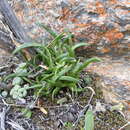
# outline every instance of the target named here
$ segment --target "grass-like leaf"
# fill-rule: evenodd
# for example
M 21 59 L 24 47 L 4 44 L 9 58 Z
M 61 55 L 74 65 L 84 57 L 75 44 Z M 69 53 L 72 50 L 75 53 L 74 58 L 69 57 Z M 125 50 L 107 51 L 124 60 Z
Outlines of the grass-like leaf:
M 55 81 L 60 77 L 64 75 L 66 73 L 71 69 L 71 66 L 66 66 L 66 68 L 65 66 L 63 70 L 62 70 L 54 76 L 52 80 Z
M 63 54 L 58 56 L 57 58 L 56 56 L 56 61 L 61 60 L 64 58 L 68 57 L 68 53 L 63 53 Z
M 55 38 L 56 37 L 57 37 L 58 34 L 56 33 L 51 29 L 45 25 L 41 23 L 36 23 L 37 25 L 43 28 L 49 33 L 51 33 L 49 34 Z
M 80 47 L 84 46 L 88 46 L 88 44 L 86 43 L 78 43 L 71 48 L 74 50 Z
M 44 47 L 46 52 L 46 54 L 48 58 L 47 58 L 49 62 L 49 66 L 52 67 L 53 67 L 53 63 L 52 56 L 48 48 L 46 47 Z
M 24 77 L 29 75 L 29 73 L 21 73 L 23 74 L 17 73 L 13 73 L 9 75 L 4 78 L 4 81 L 6 81 L 12 78 L 17 77 Z
M 62 76 L 58 79 L 61 80 L 71 82 L 73 82 L 78 83 L 79 81 L 80 80 L 70 76 Z
M 80 72 L 90 64 L 94 62 L 100 62 L 102 60 L 100 58 L 94 57 L 96 58 L 91 58 L 87 60 L 81 65 L 77 71 L 78 72 Z
M 42 44 L 34 43 L 25 43 L 16 48 L 13 52 L 13 54 L 15 54 L 25 48 L 34 47 L 38 47 L 42 48 L 44 46 Z
M 51 45 L 51 47 L 56 45 L 56 43 L 59 43 L 59 39 L 60 40 L 64 37 L 64 33 L 59 34 L 57 37 L 56 36 L 54 40 L 47 45 L 47 47 L 50 47 Z
M 88 110 L 85 115 L 85 126 L 84 130 L 94 130 L 94 118 L 93 111 L 92 110 Z
M 62 58 L 59 62 L 61 63 L 64 62 L 69 63 L 76 62 L 76 59 L 71 57 L 66 57 Z
M 75 53 L 73 49 L 71 49 L 73 48 L 67 45 L 65 45 L 65 47 L 70 57 L 75 57 Z
M 60 90 L 62 88 L 59 87 L 57 87 L 53 90 L 52 95 L 52 100 L 54 100 L 54 96 L 57 95 L 57 94 Z

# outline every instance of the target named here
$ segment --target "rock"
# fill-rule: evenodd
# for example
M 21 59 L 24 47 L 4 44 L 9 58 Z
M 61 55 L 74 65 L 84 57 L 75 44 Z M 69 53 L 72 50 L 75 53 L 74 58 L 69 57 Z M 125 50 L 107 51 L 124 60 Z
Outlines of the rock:
M 4 51 L 4 50 L 0 48 L 0 66 L 1 68 L 4 64 L 5 66 L 5 64 L 7 60 L 10 56 L 10 54 L 6 51 Z
M 128 0 L 112 0 L 108 1 L 104 0 L 82 0 L 82 2 L 79 0 L 51 0 L 53 1 L 45 0 L 11 0 L 13 4 L 12 5 L 13 8 L 17 16 L 21 22 L 31 38 L 36 40 L 39 42 L 46 42 L 47 38 L 49 37 L 47 32 L 43 29 L 42 28 L 37 26 L 35 22 L 39 22 L 49 26 L 54 31 L 59 33 L 63 31 L 64 29 L 68 29 L 70 31 L 75 34 L 75 40 L 78 42 L 86 42 L 92 45 L 88 48 L 84 48 L 85 50 L 89 50 L 89 52 L 93 51 L 96 54 L 116 54 L 127 53 L 125 49 L 130 50 L 130 46 L 129 37 L 130 29 L 129 31 L 130 21 L 129 4 Z
M 106 110 L 105 106 L 103 105 L 98 101 L 96 103 L 95 110 L 93 111 L 98 112 L 105 112 Z
M 122 103 L 125 107 L 125 108 L 124 112 L 126 117 L 130 120 L 130 62 L 123 59 L 113 60 L 107 57 L 108 58 L 102 58 L 103 60 L 103 62 L 98 63 L 94 63 L 87 68 L 86 71 L 95 75 L 98 75 L 99 77 L 97 80 L 97 87 L 100 87 L 103 93 L 105 100 L 107 103 L 118 104 Z

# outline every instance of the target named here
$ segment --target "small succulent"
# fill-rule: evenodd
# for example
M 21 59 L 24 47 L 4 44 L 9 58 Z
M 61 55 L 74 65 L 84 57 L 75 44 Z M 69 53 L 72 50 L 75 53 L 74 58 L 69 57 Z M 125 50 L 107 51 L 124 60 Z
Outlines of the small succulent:
M 23 82 L 22 78 L 18 77 L 15 77 L 13 80 L 12 85 L 15 85 L 13 86 L 18 85 L 19 85 Z
M 27 67 L 26 69 L 27 65 L 26 63 L 20 63 L 16 69 L 15 70 L 16 78 L 15 76 L 12 82 L 12 85 L 15 86 L 11 89 L 10 94 L 14 99 L 22 98 L 26 96 L 27 94 L 27 90 L 25 90 L 29 87 L 26 85 L 23 87 L 21 87 L 24 82 L 22 78 L 22 77 L 17 76 L 18 74 L 23 75 L 21 74 L 26 74 L 27 72 Z
M 27 88 L 29 87 L 25 86 L 23 88 L 19 85 L 16 85 L 11 89 L 10 94 L 14 99 L 23 98 L 27 95 Z
M 2 91 L 1 94 L 1 96 L 5 98 L 6 96 L 7 98 L 8 92 L 6 91 Z

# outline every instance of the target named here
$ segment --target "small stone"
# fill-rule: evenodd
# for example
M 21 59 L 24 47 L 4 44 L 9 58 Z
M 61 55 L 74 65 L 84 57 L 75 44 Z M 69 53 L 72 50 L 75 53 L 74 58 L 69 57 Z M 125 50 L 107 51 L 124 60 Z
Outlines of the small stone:
M 129 24 L 125 26 L 126 31 L 130 31 L 130 24 Z
M 105 106 L 100 103 L 101 102 L 96 102 L 96 103 L 95 111 L 98 112 L 102 112 L 100 111 L 105 112 L 106 111 Z

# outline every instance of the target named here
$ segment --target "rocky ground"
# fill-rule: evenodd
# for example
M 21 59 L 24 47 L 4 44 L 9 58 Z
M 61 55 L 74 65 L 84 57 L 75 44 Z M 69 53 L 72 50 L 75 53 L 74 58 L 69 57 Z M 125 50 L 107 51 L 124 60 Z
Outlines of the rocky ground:
M 11 83 L 5 84 L 1 83 L 0 85 L 1 89 L 0 106 L 1 110 L 1 126 L 5 127 L 5 129 L 10 130 L 16 129 L 19 130 L 25 130 L 23 129 L 33 130 L 79 130 L 84 127 L 84 116 L 80 118 L 81 114 L 86 106 L 92 107 L 94 114 L 94 116 L 95 130 L 115 130 L 119 129 L 127 123 L 127 120 L 125 116 L 122 112 L 123 107 L 121 104 L 115 105 L 110 104 L 112 103 L 110 97 L 106 99 L 111 101 L 107 103 L 104 99 L 103 92 L 102 93 L 103 86 L 100 85 L 105 82 L 101 81 L 101 76 L 90 73 L 92 72 L 87 72 L 89 75 L 89 81 L 88 78 L 88 74 L 87 76 L 85 71 L 81 76 L 81 80 L 83 80 L 81 84 L 83 87 L 87 87 L 91 88 L 89 89 L 84 92 L 74 96 L 70 93 L 68 92 L 64 93 L 62 90 L 60 95 L 56 97 L 55 101 L 52 102 L 51 99 L 45 98 L 46 97 L 40 98 L 35 102 L 36 99 L 31 94 L 29 95 L 24 99 L 16 100 L 12 99 L 9 95 L 9 93 L 7 97 L 3 97 L 2 92 L 4 91 L 9 92 L 11 87 Z M 7 56 L 3 53 L 5 55 L 0 59 L 3 60 L 0 65 L 0 70 L 1 78 L 6 75 L 7 75 L 12 72 L 16 65 L 19 61 L 18 59 L 13 57 Z M 21 110 L 24 108 L 29 108 L 33 113 L 31 117 L 27 118 L 24 113 L 23 114 Z M 66 98 L 66 99 L 63 103 L 59 104 L 56 102 L 62 98 Z M 42 108 L 44 108 L 44 110 L 38 109 L 40 108 L 34 107 L 38 105 L 39 103 Z M 112 91 L 108 90 L 106 96 L 110 96 L 111 92 Z M 115 99 L 113 98 L 113 100 L 117 100 Z M 66 124 L 68 121 L 68 125 Z M 34 104 L 34 106 L 31 105 Z
M 37 25 L 38 22 L 46 25 L 53 29 L 55 32 L 59 33 L 64 30 L 68 30 L 75 35 L 75 42 L 85 42 L 89 43 L 89 47 L 78 50 L 78 54 L 87 57 L 98 56 L 102 58 L 103 62 L 96 64 L 91 65 L 86 71 L 90 73 L 93 77 L 97 77 L 93 80 L 97 83 L 93 85 L 96 92 L 95 102 L 91 104 L 95 109 L 97 100 L 101 103 L 103 107 L 108 108 L 117 105 L 117 112 L 110 112 L 110 109 L 104 112 L 98 113 L 96 115 L 96 122 L 95 129 L 110 130 L 117 130 L 127 122 L 130 120 L 130 56 L 130 16 L 130 3 L 126 0 L 111 0 L 107 1 L 101 0 L 83 0 L 82 2 L 79 0 L 15 0 L 9 0 L 10 3 L 17 16 L 30 37 L 34 40 L 38 42 L 46 43 L 51 39 L 48 33 L 42 28 Z M 33 123 L 28 120 L 24 120 L 27 124 L 30 123 L 30 128 L 37 122 L 39 125 L 44 127 L 40 129 L 57 129 L 57 122 L 55 126 L 53 120 L 59 120 L 60 117 L 51 119 L 51 123 L 47 121 L 47 124 L 41 125 L 49 118 L 42 117 L 42 119 L 37 116 L 37 111 L 36 111 L 33 118 Z M 5 56 L 6 53 L 1 51 L 0 55 L 5 57 L 0 59 L 1 66 L 5 65 L 7 62 Z M 13 120 L 16 121 L 15 115 L 16 109 L 13 115 L 11 115 Z M 55 113 L 49 110 L 48 112 L 58 115 L 63 112 Z M 81 108 L 77 110 L 78 113 L 81 109 Z M 18 125 L 22 119 L 21 118 L 18 123 Z M 22 126 L 26 125 L 23 122 Z M 97 92 L 99 88 L 100 92 Z M 100 94 L 101 91 L 104 94 Z M 64 108 L 64 113 L 66 110 Z M 83 98 L 87 96 L 85 95 Z M 49 124 L 51 124 L 49 128 Z M 86 103 L 82 104 L 85 105 Z M 6 71 L 3 72 L 6 73 Z M 122 109 L 122 111 L 119 110 Z

